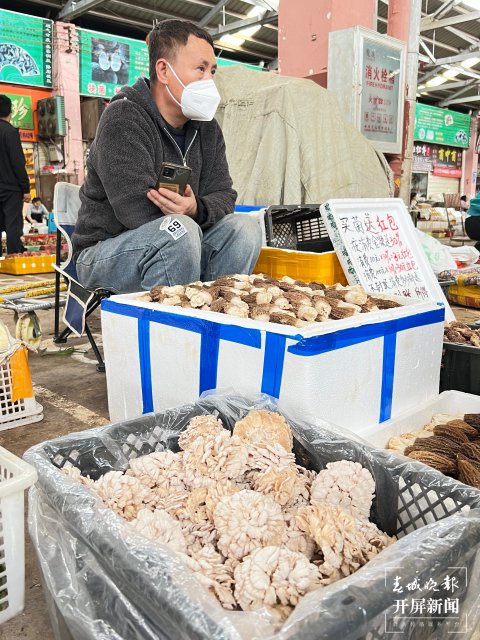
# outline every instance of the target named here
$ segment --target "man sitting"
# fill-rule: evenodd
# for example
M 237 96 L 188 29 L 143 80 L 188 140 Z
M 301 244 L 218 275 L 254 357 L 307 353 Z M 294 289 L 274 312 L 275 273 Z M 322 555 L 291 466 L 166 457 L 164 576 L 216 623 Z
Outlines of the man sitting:
M 73 238 L 74 256 L 80 281 L 88 288 L 104 287 L 121 293 L 147 290 L 158 284 L 183 284 L 199 280 L 211 280 L 230 273 L 252 273 L 261 247 L 261 232 L 255 220 L 243 215 L 232 215 L 236 198 L 227 164 L 224 139 L 219 125 L 213 118 L 220 100 L 213 78 L 217 67 L 211 37 L 208 32 L 187 21 L 167 20 L 156 25 L 149 35 L 150 80 L 141 77 L 132 87 L 123 87 L 103 113 L 87 162 L 88 174 L 80 192 L 81 206 Z M 190 180 L 183 195 L 164 188 L 156 188 L 160 176 L 162 161 L 188 166 L 192 169 Z

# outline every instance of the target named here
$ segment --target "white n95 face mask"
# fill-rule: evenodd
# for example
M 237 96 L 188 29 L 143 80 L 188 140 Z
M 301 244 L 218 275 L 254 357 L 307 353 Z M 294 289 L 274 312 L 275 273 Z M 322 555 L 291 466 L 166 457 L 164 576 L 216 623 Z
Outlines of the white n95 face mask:
M 194 81 L 187 85 L 182 82 L 171 65 L 167 62 L 168 65 L 179 82 L 184 88 L 181 98 L 181 102 L 178 102 L 169 89 L 168 85 L 166 85 L 167 90 L 172 98 L 181 108 L 182 112 L 186 118 L 193 120 L 204 121 L 211 121 L 215 114 L 221 99 L 213 79 Z

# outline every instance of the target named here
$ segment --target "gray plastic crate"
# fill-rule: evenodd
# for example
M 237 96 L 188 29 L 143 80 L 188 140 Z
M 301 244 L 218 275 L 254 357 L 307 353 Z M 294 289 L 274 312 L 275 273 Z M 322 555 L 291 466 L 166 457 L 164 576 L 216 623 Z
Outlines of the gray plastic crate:
M 225 610 L 205 596 L 196 581 L 187 574 L 171 552 L 135 534 L 126 522 L 104 507 L 86 488 L 62 475 L 57 469 L 72 465 L 95 479 L 112 469 L 125 470 L 130 459 L 166 448 L 176 450 L 178 435 L 193 416 L 213 412 L 230 428 L 252 408 L 274 408 L 269 398 L 253 403 L 236 396 L 209 396 L 194 404 L 46 442 L 29 450 L 24 456 L 38 470 L 39 480 L 30 497 L 30 531 L 38 553 L 47 591 L 57 613 L 52 626 L 65 625 L 75 640 L 94 640 L 98 637 L 150 640 L 161 638 L 238 640 L 238 638 L 288 640 L 386 638 L 395 600 L 390 588 L 399 570 L 405 581 L 418 577 L 423 583 L 433 576 L 440 583 L 448 574 L 460 580 L 458 595 L 469 613 L 477 596 L 480 562 L 475 560 L 480 543 L 480 492 L 421 465 L 357 442 L 317 424 L 289 420 L 294 429 L 297 462 L 318 471 L 331 461 L 345 459 L 361 462 L 375 477 L 377 497 L 372 506 L 371 518 L 383 530 L 401 539 L 351 576 L 305 597 L 279 633 L 269 636 L 262 632 L 261 622 L 238 633 L 242 613 L 232 619 Z M 449 638 L 455 621 L 451 615 L 441 620 L 431 616 L 428 629 L 419 626 L 415 620 L 400 620 L 401 638 L 438 640 Z M 467 568 L 470 584 L 462 583 L 463 568 Z

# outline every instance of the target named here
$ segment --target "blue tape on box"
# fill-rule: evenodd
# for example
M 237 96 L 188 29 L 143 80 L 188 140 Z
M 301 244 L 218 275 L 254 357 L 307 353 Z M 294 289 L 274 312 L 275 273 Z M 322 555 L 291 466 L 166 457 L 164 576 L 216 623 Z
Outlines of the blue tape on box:
M 110 299 L 104 299 L 102 303 L 102 311 L 113 313 L 138 319 L 138 332 L 141 384 L 143 397 L 143 413 L 154 411 L 151 374 L 150 335 L 149 326 L 151 322 L 158 323 L 201 334 L 199 395 L 207 390 L 216 388 L 220 340 L 238 343 L 257 349 L 261 349 L 261 334 L 265 333 L 265 349 L 261 391 L 277 398 L 280 396 L 285 355 L 286 351 L 297 356 L 308 357 L 344 348 L 383 337 L 383 359 L 382 382 L 379 422 L 383 422 L 391 417 L 394 381 L 397 333 L 410 329 L 444 322 L 445 308 L 441 306 L 437 309 L 403 318 L 336 331 L 325 335 L 303 338 L 299 336 L 290 336 L 215 322 L 178 314 L 118 303 Z M 286 339 L 298 341 L 286 349 Z

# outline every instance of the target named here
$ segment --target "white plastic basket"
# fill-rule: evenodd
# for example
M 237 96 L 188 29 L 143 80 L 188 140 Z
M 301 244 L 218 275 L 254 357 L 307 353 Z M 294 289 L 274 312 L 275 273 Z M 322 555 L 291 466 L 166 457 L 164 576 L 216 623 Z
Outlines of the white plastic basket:
M 34 468 L 0 446 L 0 625 L 7 620 L 21 612 L 24 606 L 25 580 L 24 541 L 24 490 L 31 486 L 37 479 L 37 474 Z
M 10 362 L 8 359 L 0 365 L 0 431 L 8 429 L 25 424 L 33 423 L 43 419 L 43 406 L 36 402 L 35 397 L 22 399 L 12 402 L 12 380 Z

